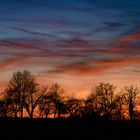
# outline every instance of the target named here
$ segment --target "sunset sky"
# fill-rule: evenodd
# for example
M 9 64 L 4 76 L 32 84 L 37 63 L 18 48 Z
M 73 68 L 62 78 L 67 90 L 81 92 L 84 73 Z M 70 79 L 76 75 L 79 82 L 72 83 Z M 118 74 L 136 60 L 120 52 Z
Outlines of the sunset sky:
M 100 82 L 108 82 L 120 87 L 131 84 L 140 86 L 140 0 L 0 0 L 0 83 L 1 89 L 4 88 L 14 72 L 18 70 L 28 70 L 36 76 L 39 83 L 44 85 L 50 83 L 58 82 L 69 94 L 74 93 L 80 97 L 85 96 L 88 92 L 92 85 L 94 85 Z

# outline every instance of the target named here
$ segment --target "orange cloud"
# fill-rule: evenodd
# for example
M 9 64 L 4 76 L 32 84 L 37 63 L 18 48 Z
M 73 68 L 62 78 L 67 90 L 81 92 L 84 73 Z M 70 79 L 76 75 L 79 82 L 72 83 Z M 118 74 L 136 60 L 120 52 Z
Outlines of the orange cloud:
M 8 71 L 19 68 L 26 68 L 30 65 L 34 72 L 39 73 L 41 70 L 41 74 L 48 75 L 50 76 L 54 75 L 52 78 L 60 80 L 60 76 L 56 78 L 57 75 L 66 75 L 73 78 L 74 79 L 84 77 L 99 77 L 106 73 L 108 74 L 115 70 L 119 70 L 126 67 L 132 67 L 135 65 L 139 66 L 140 62 L 139 51 L 140 53 L 140 47 L 128 43 L 133 40 L 138 39 L 138 33 L 135 33 L 130 35 L 126 35 L 114 40 L 112 43 L 106 42 L 92 42 L 80 39 L 58 40 L 50 43 L 46 41 L 42 40 L 37 41 L 31 40 L 0 40 L 0 46 L 6 46 L 6 49 L 1 51 L 0 54 L 7 55 L 9 56 L 7 58 L 3 58 L 0 62 L 0 67 L 2 71 Z M 11 50 L 11 48 L 15 48 L 13 52 Z M 62 81 L 65 81 L 65 78 L 62 78 Z
M 107 49 L 105 53 L 108 54 L 113 54 L 111 55 L 116 54 L 126 56 L 132 57 L 136 55 L 139 55 L 140 53 L 140 47 L 139 43 L 134 43 L 133 45 L 133 42 L 138 41 L 140 40 L 140 31 L 137 31 L 131 34 L 122 36 L 117 39 L 116 39 L 113 41 L 112 41 L 110 49 Z
M 24 56 L 20 55 L 22 56 L 17 56 L 3 60 L 4 61 L 0 61 L 0 70 L 3 71 L 7 71 L 11 69 L 11 67 L 14 67 L 15 69 L 19 66 L 23 66 L 28 63 L 26 60 L 28 57 Z
M 124 36 L 121 38 L 121 41 L 131 41 L 140 40 L 140 31 L 137 31 L 132 34 Z
M 109 71 L 115 68 L 119 68 L 127 66 L 134 64 L 139 65 L 140 63 L 140 59 L 138 58 L 132 58 L 125 57 L 121 58 L 118 58 L 106 60 L 100 60 L 85 62 L 77 62 L 69 64 L 63 65 L 62 65 L 58 67 L 54 70 L 50 71 L 52 73 L 65 73 L 78 76 L 97 75 L 108 71 Z

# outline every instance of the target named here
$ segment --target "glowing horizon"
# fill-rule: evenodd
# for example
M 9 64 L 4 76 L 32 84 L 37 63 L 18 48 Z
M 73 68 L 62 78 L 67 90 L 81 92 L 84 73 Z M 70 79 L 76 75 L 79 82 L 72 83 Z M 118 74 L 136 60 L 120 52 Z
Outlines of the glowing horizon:
M 136 0 L 105 0 L 58 0 L 8 0 L 6 1 L 0 1 L 0 74 L 1 72 L 0 87 L 2 88 L 7 84 L 13 73 L 19 70 L 28 70 L 36 76 L 39 83 L 44 84 L 58 82 L 64 89 L 70 93 L 75 93 L 78 97 L 86 95 L 91 87 L 100 82 L 108 82 L 113 84 L 118 87 L 122 87 L 131 84 L 139 86 L 140 78 L 140 17 L 139 19 L 140 11 L 140 2 Z

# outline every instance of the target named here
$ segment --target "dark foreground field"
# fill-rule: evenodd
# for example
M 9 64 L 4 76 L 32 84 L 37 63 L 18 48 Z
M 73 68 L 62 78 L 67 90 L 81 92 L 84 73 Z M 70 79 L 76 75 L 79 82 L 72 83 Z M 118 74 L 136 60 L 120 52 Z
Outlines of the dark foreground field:
M 29 140 L 36 139 L 40 140 L 55 139 L 60 140 L 65 139 L 65 140 L 69 139 L 71 140 L 76 139 L 83 139 L 88 140 L 93 139 L 100 139 L 104 140 L 109 139 L 113 140 L 116 139 L 132 139 L 132 140 L 136 139 L 140 139 L 140 121 L 101 121 L 85 120 L 81 120 L 55 119 L 56 120 L 50 119 L 0 119 L 0 134 L 3 138 L 4 140 L 5 138 L 12 139 L 19 139 L 17 140 L 24 139 L 31 139 Z

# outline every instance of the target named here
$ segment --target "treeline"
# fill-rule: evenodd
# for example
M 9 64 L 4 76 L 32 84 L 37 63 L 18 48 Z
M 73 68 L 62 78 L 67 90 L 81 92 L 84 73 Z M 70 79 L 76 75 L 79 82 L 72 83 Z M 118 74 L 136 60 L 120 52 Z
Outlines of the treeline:
M 79 99 L 75 97 L 66 95 L 65 92 L 60 85 L 56 83 L 49 86 L 43 87 L 35 81 L 35 76 L 28 71 L 19 71 L 14 73 L 9 83 L 5 89 L 1 94 L 0 103 L 0 117 L 3 118 L 11 117 L 18 118 L 16 117 L 24 118 L 22 117 L 37 118 L 49 118 L 47 117 L 56 118 L 72 118 L 93 119 L 97 120 L 101 119 L 120 120 L 131 119 L 129 120 L 136 119 L 140 119 L 140 113 L 139 108 L 140 104 L 139 99 L 139 88 L 134 86 L 126 86 L 118 93 L 115 92 L 116 87 L 112 84 L 108 83 L 100 83 L 96 86 L 92 87 L 88 95 L 85 99 Z

